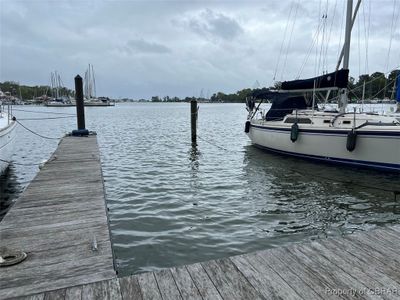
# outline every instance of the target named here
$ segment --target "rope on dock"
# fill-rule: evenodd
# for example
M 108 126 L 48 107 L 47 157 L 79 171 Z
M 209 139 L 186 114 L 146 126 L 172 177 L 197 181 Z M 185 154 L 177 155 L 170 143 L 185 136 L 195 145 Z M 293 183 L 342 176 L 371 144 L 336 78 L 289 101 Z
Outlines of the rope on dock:
M 20 118 L 17 120 L 24 120 L 22 121 L 30 120 L 28 121 L 39 120 L 43 120 L 58 119 L 70 118 L 74 118 L 76 116 L 62 116 L 60 117 L 55 117 L 39 118 Z
M 13 108 L 13 111 L 17 111 L 28 112 L 34 113 L 49 114 L 63 115 L 76 116 L 76 114 L 70 113 L 53 112 L 47 111 L 35 111 L 20 109 Z
M 62 137 L 50 137 L 42 135 L 30 129 L 17 120 L 14 120 L 25 129 L 33 134 L 45 139 L 56 140 L 58 140 Z
M 216 144 L 209 141 L 205 139 L 198 135 L 197 136 L 198 138 L 203 141 L 211 145 L 213 145 L 213 146 L 225 151 L 228 152 L 234 153 L 243 152 L 243 151 L 232 150 L 228 149 Z

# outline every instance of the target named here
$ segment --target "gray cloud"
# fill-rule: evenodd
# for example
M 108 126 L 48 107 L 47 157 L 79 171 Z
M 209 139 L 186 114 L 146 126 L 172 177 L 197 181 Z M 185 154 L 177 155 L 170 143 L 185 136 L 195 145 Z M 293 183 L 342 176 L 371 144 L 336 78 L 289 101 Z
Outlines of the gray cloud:
M 325 30 L 326 59 L 320 69 L 330 71 L 334 69 L 343 40 L 343 28 L 345 1 L 284 1 L 280 0 L 216 1 L 165 1 L 157 0 L 113 1 L 95 0 L 82 1 L 60 0 L 0 0 L 0 81 L 12 80 L 27 84 L 49 84 L 50 71 L 58 70 L 68 87 L 73 88 L 73 79 L 76 74 L 83 74 L 89 63 L 93 64 L 96 72 L 97 94 L 118 97 L 148 98 L 154 95 L 198 96 L 201 89 L 228 93 L 252 86 L 257 79 L 263 87 L 272 85 L 278 58 L 280 59 L 276 74 L 276 80 L 288 80 L 296 78 L 300 71 L 302 78 L 316 76 L 320 53 L 322 37 L 320 30 L 319 42 L 311 49 L 324 6 L 329 4 L 328 19 Z M 353 31 L 350 64 L 350 75 L 356 78 L 365 72 L 385 71 L 399 65 L 400 33 L 398 23 L 391 32 L 393 9 L 400 12 L 400 1 L 386 0 L 363 2 Z M 367 44 L 364 26 L 370 19 L 370 30 Z M 289 24 L 284 45 L 280 52 L 287 21 Z M 387 60 L 390 36 L 392 35 L 390 56 Z M 368 59 L 365 58 L 368 45 Z M 308 56 L 307 64 L 302 65 Z
M 129 40 L 126 45 L 125 49 L 130 53 L 134 52 L 139 53 L 150 53 L 162 54 L 171 53 L 171 49 L 170 49 L 164 45 L 158 43 L 146 41 L 143 39 L 136 39 L 132 40 Z
M 236 20 L 221 13 L 216 13 L 209 9 L 206 9 L 197 16 L 191 18 L 188 22 L 188 26 L 196 33 L 209 38 L 215 38 L 215 37 L 227 40 L 232 40 L 238 36 L 243 33 L 243 29 Z

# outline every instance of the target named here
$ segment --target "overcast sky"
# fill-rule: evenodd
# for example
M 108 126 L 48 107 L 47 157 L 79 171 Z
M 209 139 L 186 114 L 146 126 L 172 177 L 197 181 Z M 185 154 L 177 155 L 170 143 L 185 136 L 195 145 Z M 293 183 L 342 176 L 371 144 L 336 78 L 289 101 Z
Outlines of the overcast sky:
M 60 0 L 0 0 L 1 10 L 0 81 L 11 80 L 30 85 L 50 85 L 50 72 L 57 70 L 68 88 L 72 88 L 75 74 L 83 75 L 89 63 L 93 64 L 96 77 L 97 95 L 114 97 L 147 98 L 154 96 L 199 96 L 202 89 L 204 96 L 220 91 L 229 93 L 249 87 L 270 86 L 276 80 L 291 80 L 299 77 L 310 77 L 323 72 L 334 70 L 343 38 L 345 0 L 288 1 L 284 0 L 246 1 L 126 1 Z M 387 72 L 400 66 L 400 0 L 365 0 L 362 4 L 352 34 L 350 75 L 356 78 L 361 74 L 378 71 Z

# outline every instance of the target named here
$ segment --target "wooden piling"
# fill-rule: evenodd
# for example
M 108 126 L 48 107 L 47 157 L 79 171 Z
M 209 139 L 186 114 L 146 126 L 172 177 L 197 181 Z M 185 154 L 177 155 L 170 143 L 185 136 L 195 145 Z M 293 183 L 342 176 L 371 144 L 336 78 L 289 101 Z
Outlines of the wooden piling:
M 89 132 L 85 127 L 84 103 L 83 94 L 83 84 L 82 79 L 78 74 L 75 78 L 75 97 L 76 101 L 77 119 L 77 125 L 78 129 L 76 130 L 72 130 L 72 135 L 75 136 L 88 136 Z
M 191 103 L 191 138 L 192 144 L 196 144 L 197 140 L 197 119 L 198 115 L 197 102 L 196 100 L 192 100 Z
M 75 78 L 75 88 L 76 102 L 77 118 L 77 122 L 78 130 L 83 130 L 86 128 L 85 125 L 84 104 L 83 95 L 83 84 L 82 79 L 78 74 Z

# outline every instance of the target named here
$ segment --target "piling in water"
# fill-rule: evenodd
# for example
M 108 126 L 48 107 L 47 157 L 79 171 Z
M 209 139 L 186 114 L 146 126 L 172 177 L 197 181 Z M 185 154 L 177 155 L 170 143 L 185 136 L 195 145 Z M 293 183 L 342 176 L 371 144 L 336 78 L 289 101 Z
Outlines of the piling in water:
M 196 100 L 192 100 L 191 103 L 191 138 L 192 144 L 196 144 L 197 140 L 197 114 L 198 116 L 197 102 Z

